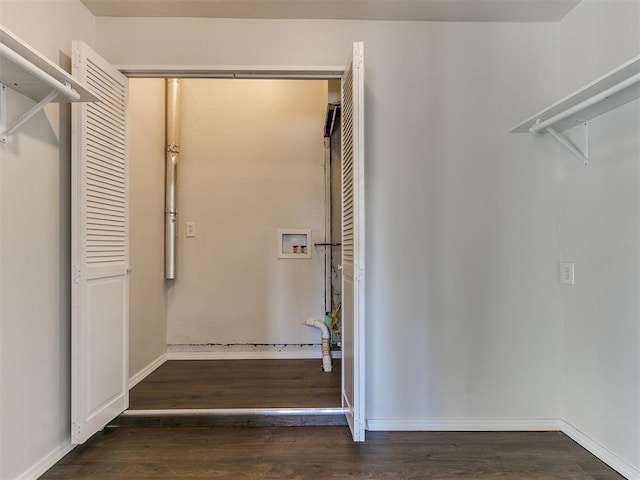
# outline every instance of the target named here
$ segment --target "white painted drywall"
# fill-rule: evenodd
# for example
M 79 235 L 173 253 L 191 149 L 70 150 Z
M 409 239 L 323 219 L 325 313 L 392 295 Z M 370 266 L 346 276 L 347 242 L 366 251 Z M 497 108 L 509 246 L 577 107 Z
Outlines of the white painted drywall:
M 571 90 L 637 53 L 637 2 L 584 2 L 561 24 L 473 24 L 167 19 L 97 19 L 97 50 L 118 64 L 285 65 L 343 65 L 352 40 L 366 41 L 367 81 L 368 340 L 367 417 L 394 425 L 426 426 L 482 419 L 485 425 L 509 425 L 509 419 L 563 418 L 632 465 L 638 466 L 638 227 L 637 114 L 633 104 L 592 123 L 592 164 L 587 171 L 546 136 L 506 134 L 509 127 Z M 1 393 L 2 477 L 11 478 L 68 441 L 68 381 L 68 170 L 58 157 L 68 158 L 68 146 L 58 146 L 56 106 L 20 133 L 17 145 L 2 147 L 1 180 Z M 79 37 L 92 44 L 93 21 L 76 2 L 0 2 L 2 22 L 55 59 L 59 48 L 68 53 L 68 38 Z M 576 287 L 558 285 L 558 262 L 562 259 L 576 261 Z M 52 6 L 46 15 L 34 17 L 32 11 Z M 175 42 L 166 34 L 169 26 L 182 41 Z
M 129 376 L 133 377 L 166 353 L 167 307 L 167 295 L 164 278 L 164 148 L 165 141 L 164 102 L 164 79 L 130 79 L 128 119 L 129 130 L 130 192 L 130 261 L 133 269 L 130 275 L 129 316 L 130 330 L 129 343 Z
M 35 468 L 50 456 L 54 457 L 69 444 L 70 432 L 70 112 L 70 105 L 52 105 L 34 118 L 4 144 L 0 144 L 0 281 L 2 288 L 0 299 L 0 328 L 1 332 L 0 359 L 0 479 L 13 479 Z M 71 41 L 78 38 L 93 46 L 95 31 L 94 18 L 79 1 L 0 1 L 0 16 L 2 24 L 65 69 L 69 70 Z M 32 101 L 10 90 L 8 121 L 32 105 Z
M 396 22 L 222 20 L 216 19 L 135 19 L 101 18 L 97 20 L 99 50 L 114 63 L 146 65 L 345 65 L 353 41 L 364 40 L 366 49 L 367 249 L 367 418 L 390 419 L 392 424 L 409 418 L 414 425 L 434 419 L 537 419 L 560 416 L 561 358 L 561 305 L 557 274 L 558 249 L 557 230 L 558 184 L 561 170 L 554 145 L 538 137 L 508 134 L 508 128 L 556 97 L 559 24 L 491 24 Z
M 640 466 L 640 305 L 638 293 L 640 289 L 640 103 L 636 101 L 590 122 L 590 164 L 588 168 L 558 146 L 564 171 L 560 201 L 560 232 L 562 260 L 575 262 L 575 286 L 562 286 L 565 323 L 564 330 L 564 403 L 562 417 L 575 428 L 638 470 Z M 603 1 L 583 0 L 561 24 L 561 62 L 560 75 L 562 96 L 582 86 L 640 53 L 640 1 Z
M 312 229 L 312 242 L 324 239 L 323 171 L 324 165 L 323 128 L 327 102 L 327 81 L 265 80 L 186 80 L 181 81 L 181 154 L 179 171 L 178 208 L 179 214 L 177 279 L 168 286 L 167 344 L 319 343 L 318 332 L 301 324 L 305 318 L 323 318 L 324 256 L 310 245 L 312 259 L 277 259 L 278 228 Z M 196 238 L 185 237 L 185 222 L 196 222 Z
M 183 20 L 174 24 L 186 43 L 172 46 L 163 27 L 173 21 L 100 19 L 100 51 L 118 63 L 157 63 L 334 65 L 343 63 L 354 39 L 367 41 L 368 126 L 369 324 L 369 366 L 369 417 L 422 419 L 455 415 L 472 417 L 557 416 L 557 305 L 545 286 L 556 268 L 550 257 L 549 223 L 553 224 L 555 164 L 547 159 L 532 161 L 546 145 L 531 139 L 506 136 L 506 128 L 534 107 L 552 97 L 556 67 L 552 53 L 558 31 L 555 25 L 489 25 L 355 22 L 252 22 Z M 10 478 L 66 444 L 68 437 L 69 294 L 68 243 L 68 169 L 59 157 L 68 160 L 68 140 L 62 150 L 58 144 L 55 106 L 20 133 L 14 150 L 3 151 L 2 176 L 2 476 Z M 77 2 L 4 2 L 1 21 L 54 58 L 73 36 L 92 43 L 93 21 Z M 536 85 L 543 87 L 523 97 L 520 92 Z M 529 225 L 521 232 L 517 224 L 527 217 Z M 514 280 L 514 264 L 524 273 Z M 34 8 L 48 15 L 33 17 Z

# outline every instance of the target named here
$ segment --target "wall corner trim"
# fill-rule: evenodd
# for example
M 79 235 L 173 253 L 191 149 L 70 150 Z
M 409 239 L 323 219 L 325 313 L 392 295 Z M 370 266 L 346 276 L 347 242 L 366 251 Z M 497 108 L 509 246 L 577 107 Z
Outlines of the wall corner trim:
M 159 357 L 155 360 L 151 362 L 146 366 L 138 372 L 129 378 L 128 384 L 129 390 L 135 386 L 143 380 L 154 371 L 162 365 L 168 360 L 168 354 L 164 353 Z
M 635 467 L 583 432 L 565 420 L 560 420 L 560 429 L 563 433 L 629 480 L 640 480 L 640 471 Z
M 43 457 L 27 470 L 17 477 L 15 480 L 36 480 L 60 460 L 74 449 L 75 445 L 71 444 L 71 439 L 68 438 L 57 447 Z

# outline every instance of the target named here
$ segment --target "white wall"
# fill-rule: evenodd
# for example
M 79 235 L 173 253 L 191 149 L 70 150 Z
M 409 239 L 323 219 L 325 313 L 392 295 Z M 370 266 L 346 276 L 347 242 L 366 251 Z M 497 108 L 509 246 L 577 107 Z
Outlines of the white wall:
M 40 462 L 54 457 L 69 444 L 70 428 L 70 106 L 52 105 L 33 119 L 0 147 L 0 281 L 2 288 L 0 299 L 0 415 L 0 479 L 13 479 L 23 474 L 36 472 Z M 95 33 L 94 18 L 79 1 L 22 1 L 0 0 L 0 22 L 56 63 L 69 70 L 71 39 L 81 39 L 92 46 Z M 33 105 L 32 101 L 9 90 L 8 121 Z
M 452 428 L 458 425 L 542 425 L 546 417 L 561 418 L 634 469 L 639 467 L 638 290 L 640 285 L 637 102 L 592 122 L 592 165 L 586 169 L 545 136 L 507 134 L 508 128 L 540 108 L 639 52 L 637 1 L 585 1 L 560 24 L 497 24 L 98 18 L 96 49 L 116 64 L 287 65 L 343 65 L 352 40 L 365 40 L 367 71 L 367 289 L 368 300 L 367 415 L 373 428 Z M 68 109 L 64 108 L 60 130 L 57 107 L 51 107 L 2 147 L 0 169 L 0 263 L 1 405 L 0 478 L 12 478 L 67 443 L 69 418 Z M 93 43 L 93 19 L 77 1 L 0 1 L 0 20 L 57 62 L 73 37 Z M 561 288 L 558 282 L 558 261 L 576 261 L 576 286 Z M 13 94 L 12 109 L 22 100 Z
M 389 22 L 99 18 L 98 23 L 98 49 L 115 64 L 240 65 L 344 65 L 353 41 L 365 40 L 367 100 L 367 291 L 368 299 L 367 414 L 372 428 L 429 426 L 436 422 L 446 427 L 470 419 L 511 424 L 509 419 L 530 420 L 536 426 L 560 415 L 561 363 L 561 302 L 557 278 L 558 242 L 556 238 L 559 166 L 554 145 L 534 136 L 508 134 L 508 128 L 556 97 L 558 24 L 496 24 Z
M 574 428 L 635 469 L 635 478 L 640 478 L 640 304 L 640 136 L 640 102 L 636 101 L 590 122 L 590 165 L 587 169 L 569 153 L 561 150 L 561 162 L 564 168 L 560 205 L 560 233 L 562 258 L 576 264 L 576 286 L 563 287 L 562 294 L 565 321 L 564 338 L 564 403 L 562 417 Z M 601 1 L 585 0 L 561 23 L 561 94 L 565 95 L 640 54 L 640 1 Z
M 167 296 L 164 277 L 164 146 L 165 142 L 164 103 L 164 79 L 131 79 L 129 83 L 130 90 L 128 111 L 130 178 L 130 262 L 133 268 L 130 275 L 129 316 L 130 331 L 129 340 L 129 376 L 133 377 L 163 356 L 166 352 L 167 310 Z
M 179 218 L 177 279 L 169 286 L 167 338 L 168 344 L 221 344 L 256 343 L 281 344 L 320 343 L 317 331 L 301 324 L 306 317 L 323 318 L 324 256 L 310 245 L 312 259 L 277 259 L 277 232 L 279 228 L 312 229 L 312 242 L 324 239 L 323 173 L 324 169 L 323 125 L 327 102 L 327 82 L 286 80 L 219 80 L 182 80 L 181 85 L 181 154 L 179 170 L 178 206 Z M 196 222 L 196 238 L 185 238 L 186 221 Z

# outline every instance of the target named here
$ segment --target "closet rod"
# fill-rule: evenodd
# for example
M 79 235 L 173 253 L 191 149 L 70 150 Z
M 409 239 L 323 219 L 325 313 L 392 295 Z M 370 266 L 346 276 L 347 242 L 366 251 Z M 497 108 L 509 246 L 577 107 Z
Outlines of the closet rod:
M 80 101 L 80 94 L 68 85 L 57 80 L 11 49 L 4 44 L 0 42 L 0 54 L 41 81 L 72 101 Z M 10 83 L 8 86 L 11 87 Z
M 538 133 L 545 130 L 559 122 L 579 112 L 604 100 L 640 82 L 640 73 L 638 73 L 599 93 L 550 118 L 535 124 L 528 129 L 532 133 Z M 584 123 L 584 119 L 576 124 Z

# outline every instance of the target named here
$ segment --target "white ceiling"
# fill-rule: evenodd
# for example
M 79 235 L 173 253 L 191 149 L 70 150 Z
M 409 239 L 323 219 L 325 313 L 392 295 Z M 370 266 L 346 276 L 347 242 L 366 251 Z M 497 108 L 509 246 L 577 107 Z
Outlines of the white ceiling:
M 578 4 L 581 0 L 81 0 L 95 16 L 140 17 L 199 17 L 222 18 L 303 19 L 343 19 L 441 21 L 465 21 L 530 22 L 559 21 L 574 7 Z

